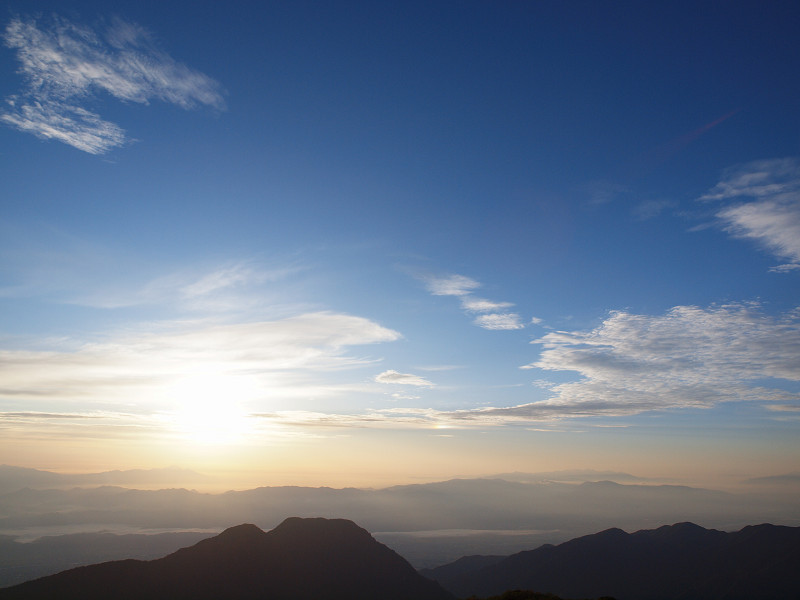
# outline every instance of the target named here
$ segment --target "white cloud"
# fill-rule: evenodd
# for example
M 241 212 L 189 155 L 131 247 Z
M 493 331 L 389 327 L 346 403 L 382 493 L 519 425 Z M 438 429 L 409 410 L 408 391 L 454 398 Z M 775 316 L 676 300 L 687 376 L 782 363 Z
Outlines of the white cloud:
M 468 296 L 462 298 L 462 307 L 466 310 L 472 312 L 490 312 L 512 307 L 514 303 L 506 302 L 497 302 L 489 300 Z
M 417 400 L 421 398 L 420 396 L 411 394 L 397 393 L 391 393 L 391 397 L 400 400 Z
M 468 294 L 473 290 L 482 287 L 480 283 L 468 277 L 456 274 L 439 277 L 431 276 L 426 278 L 426 284 L 429 291 L 434 295 L 443 295 L 464 296 Z
M 124 131 L 118 126 L 102 119 L 97 115 L 80 107 L 63 102 L 57 103 L 46 101 L 33 100 L 28 103 L 18 104 L 16 97 L 8 100 L 9 112 L 0 113 L 0 120 L 24 132 L 31 133 L 41 138 L 57 140 L 91 154 L 102 154 L 115 147 L 122 145 L 125 139 Z
M 760 201 L 724 208 L 716 214 L 725 224 L 725 229 L 737 237 L 751 239 L 760 243 L 781 259 L 789 259 L 790 264 L 781 266 L 779 270 L 788 270 L 800 267 L 800 194 L 794 194 L 790 196 Z
M 492 330 L 510 330 L 521 329 L 525 327 L 521 320 L 519 315 L 515 313 L 493 313 L 481 315 L 475 318 L 474 323 L 482 328 Z
M 754 306 L 736 304 L 705 309 L 688 306 L 675 307 L 663 316 L 649 316 L 618 312 L 613 313 L 597 328 L 589 332 L 553 332 L 534 342 L 544 344 L 544 349 L 539 360 L 525 367 L 556 371 L 574 371 L 581 377 L 579 381 L 552 386 L 553 397 L 545 401 L 509 408 L 491 409 L 463 416 L 500 417 L 530 419 L 596 415 L 625 415 L 650 410 L 691 407 L 708 407 L 726 401 L 786 401 L 797 398 L 795 394 L 757 384 L 762 379 L 800 381 L 800 313 L 794 312 L 779 318 L 765 316 Z
M 793 158 L 785 158 L 755 161 L 727 169 L 723 173 L 721 181 L 699 199 L 704 200 L 725 200 L 738 197 L 747 197 L 762 198 L 800 190 L 800 160 Z
M 721 181 L 700 199 L 708 201 L 734 201 L 718 211 L 716 215 L 724 229 L 736 237 L 755 241 L 781 259 L 788 260 L 788 264 L 776 266 L 771 271 L 784 272 L 800 268 L 800 160 L 792 158 L 752 162 L 726 171 Z M 752 198 L 743 202 L 741 198 Z
M 381 373 L 375 377 L 375 382 L 386 384 L 396 384 L 431 387 L 435 384 L 417 375 L 400 373 L 394 370 L 388 370 Z
M 292 397 L 312 390 L 314 396 L 336 392 L 336 387 L 317 382 L 321 373 L 374 364 L 374 359 L 350 355 L 346 350 L 350 347 L 399 340 L 400 334 L 361 317 L 327 312 L 316 312 L 278 320 L 209 326 L 194 326 L 178 323 L 154 332 L 122 335 L 105 342 L 84 343 L 76 348 L 41 351 L 0 350 L 0 396 L 37 403 L 89 401 L 120 405 L 128 403 L 157 405 L 169 399 L 170 390 L 176 385 L 189 380 L 212 381 L 220 388 L 245 389 L 255 398 L 266 396 L 273 398 Z
M 443 295 L 456 296 L 461 299 L 461 308 L 468 313 L 490 313 L 478 315 L 473 321 L 474 324 L 485 329 L 494 330 L 508 330 L 521 329 L 525 327 L 517 313 L 497 312 L 515 306 L 509 302 L 495 301 L 476 297 L 471 295 L 472 290 L 479 288 L 481 284 L 475 280 L 462 275 L 454 274 L 446 276 L 429 276 L 425 278 L 428 290 L 435 295 Z
M 539 360 L 522 368 L 577 372 L 579 381 L 559 384 L 537 379 L 533 384 L 552 393 L 550 399 L 516 406 L 444 411 L 432 409 L 395 408 L 369 413 L 377 427 L 397 426 L 473 428 L 518 423 L 552 421 L 575 417 L 624 416 L 649 411 L 689 408 L 708 408 L 722 402 L 740 401 L 763 402 L 767 411 L 796 412 L 799 396 L 776 387 L 764 387 L 762 380 L 800 381 L 800 310 L 778 317 L 765 316 L 757 306 L 737 304 L 707 308 L 678 306 L 661 316 L 636 315 L 624 312 L 614 312 L 597 328 L 588 332 L 553 332 L 534 342 L 544 344 L 544 349 Z
M 735 304 L 705 308 L 678 306 L 660 316 L 638 315 L 620 311 L 612 313 L 600 326 L 591 331 L 553 332 L 534 342 L 545 346 L 539 360 L 522 368 L 576 372 L 581 379 L 570 383 L 556 383 L 537 379 L 533 384 L 550 392 L 551 397 L 542 401 L 510 407 L 493 407 L 447 411 L 430 408 L 395 407 L 358 414 L 332 414 L 298 411 L 260 415 L 278 426 L 304 427 L 441 428 L 472 429 L 517 423 L 546 422 L 578 417 L 616 417 L 661 410 L 711 407 L 719 403 L 737 401 L 762 402 L 766 410 L 787 413 L 799 411 L 800 396 L 776 387 L 765 387 L 763 380 L 800 381 L 800 309 L 776 318 L 763 314 L 757 305 Z M 431 383 L 414 375 L 385 370 L 374 379 L 381 383 L 404 383 L 422 386 Z M 397 399 L 413 400 L 417 397 L 400 394 Z
M 120 100 L 146 104 L 151 100 L 160 100 L 188 109 L 203 105 L 220 110 L 225 108 L 219 84 L 211 78 L 176 61 L 157 47 L 150 35 L 137 25 L 117 19 L 100 31 L 55 16 L 45 22 L 15 18 L 7 26 L 3 36 L 5 45 L 16 51 L 26 83 L 24 93 L 7 98 L 7 108 L 0 116 L 0 120 L 14 127 L 46 139 L 55 139 L 92 154 L 101 154 L 124 143 L 126 134 L 119 126 L 80 106 L 79 102 L 98 92 L 105 92 Z

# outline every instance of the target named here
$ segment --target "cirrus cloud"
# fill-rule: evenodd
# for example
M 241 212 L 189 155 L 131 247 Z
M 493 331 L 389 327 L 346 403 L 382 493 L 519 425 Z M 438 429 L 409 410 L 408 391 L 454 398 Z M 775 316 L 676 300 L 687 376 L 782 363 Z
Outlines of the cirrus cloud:
M 44 139 L 55 139 L 90 154 L 102 154 L 123 144 L 126 138 L 123 129 L 81 106 L 81 102 L 98 92 L 104 92 L 120 100 L 146 104 L 151 100 L 160 100 L 187 109 L 204 106 L 223 111 L 225 105 L 220 86 L 215 80 L 176 61 L 158 47 L 150 34 L 138 25 L 115 18 L 110 25 L 95 29 L 56 16 L 46 20 L 13 18 L 2 35 L 6 46 L 15 51 L 21 66 L 19 71 L 25 79 L 25 88 L 21 94 L 8 97 L 6 110 L 0 113 L 0 121 L 18 129 Z
M 487 409 L 462 416 L 531 419 L 577 416 L 635 414 L 643 411 L 693 407 L 705 408 L 728 401 L 785 402 L 798 399 L 796 395 L 775 386 L 766 387 L 764 380 L 800 381 L 800 312 L 794 311 L 779 317 L 771 317 L 762 313 L 757 305 L 733 304 L 706 308 L 679 305 L 661 316 L 638 315 L 622 311 L 613 312 L 598 328 L 588 332 L 552 332 L 533 342 L 544 346 L 540 359 L 522 368 L 576 372 L 581 380 L 551 386 L 552 396 L 549 400 L 508 408 Z
M 473 290 L 481 287 L 481 284 L 473 279 L 462 275 L 454 274 L 440 277 L 432 276 L 426 278 L 426 285 L 431 294 L 438 295 L 466 296 Z
M 396 384 L 431 387 L 435 384 L 426 379 L 417 375 L 401 373 L 394 370 L 388 370 L 381 373 L 375 377 L 375 381 L 379 383 L 390 384 Z
M 726 170 L 720 182 L 700 199 L 706 201 L 724 201 L 729 203 L 718 211 L 716 215 L 723 229 L 735 237 L 755 241 L 779 258 L 790 261 L 772 268 L 776 273 L 800 269 L 800 160 L 793 158 L 780 159 L 756 161 Z
M 177 381 L 195 380 L 215 380 L 221 387 L 246 388 L 252 397 L 293 397 L 306 392 L 316 395 L 336 393 L 337 385 L 319 384 L 319 374 L 373 364 L 376 360 L 349 354 L 350 347 L 398 340 L 401 334 L 362 317 L 328 312 L 316 312 L 270 321 L 212 325 L 173 324 L 158 331 L 124 335 L 102 342 L 83 343 L 72 349 L 30 350 L 0 350 L 0 396 L 25 401 L 29 410 L 41 410 L 60 402 L 96 402 L 109 405 L 144 404 L 163 405 Z
M 508 330 L 521 329 L 525 327 L 521 320 L 519 315 L 515 313 L 492 313 L 488 314 L 480 315 L 474 320 L 475 324 L 485 329 L 494 330 Z

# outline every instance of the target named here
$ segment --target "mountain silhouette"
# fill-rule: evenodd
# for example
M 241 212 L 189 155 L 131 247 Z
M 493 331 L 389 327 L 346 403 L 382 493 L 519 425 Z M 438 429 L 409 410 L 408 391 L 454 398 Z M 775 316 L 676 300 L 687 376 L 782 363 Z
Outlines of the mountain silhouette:
M 292 517 L 268 533 L 251 524 L 240 525 L 159 559 L 150 561 L 122 560 L 81 567 L 0 590 L 0 600 L 29 599 L 89 600 L 94 599 L 203 600 L 207 599 L 336 600 L 452 600 L 451 596 L 436 583 L 421 576 L 398 554 L 378 542 L 365 530 L 348 520 L 315 518 L 305 519 Z
M 470 557 L 475 569 L 464 569 L 465 563 L 421 571 L 459 597 L 497 595 L 509 589 L 529 589 L 570 598 L 609 596 L 624 600 L 799 600 L 800 595 L 800 528 L 765 524 L 747 527 L 733 534 L 706 529 L 691 523 L 679 523 L 652 530 L 644 530 L 629 534 L 617 528 L 574 539 L 556 546 L 549 545 L 512 555 L 498 562 L 494 556 L 484 566 L 476 557 Z

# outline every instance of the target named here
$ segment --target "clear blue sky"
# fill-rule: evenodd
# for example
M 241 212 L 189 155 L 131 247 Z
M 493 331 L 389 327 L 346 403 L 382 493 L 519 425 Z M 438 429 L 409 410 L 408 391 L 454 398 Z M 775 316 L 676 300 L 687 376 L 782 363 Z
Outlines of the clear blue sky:
M 10 1 L 2 15 L 0 60 L 0 417 L 2 462 L 67 471 L 168 465 L 246 473 L 262 482 L 363 484 L 509 471 L 605 468 L 697 481 L 728 481 L 800 471 L 800 251 L 800 11 L 794 2 L 119 2 Z

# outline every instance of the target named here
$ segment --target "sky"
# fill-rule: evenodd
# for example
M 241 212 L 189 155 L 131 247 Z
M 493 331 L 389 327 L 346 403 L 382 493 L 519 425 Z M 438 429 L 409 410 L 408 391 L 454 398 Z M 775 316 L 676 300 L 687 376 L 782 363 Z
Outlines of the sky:
M 224 485 L 376 486 L 507 472 L 608 469 L 710 486 L 735 486 L 744 479 L 800 473 L 800 40 L 800 14 L 794 2 L 209 2 L 8 1 L 0 19 L 0 463 L 71 473 L 177 465 L 224 477 Z

